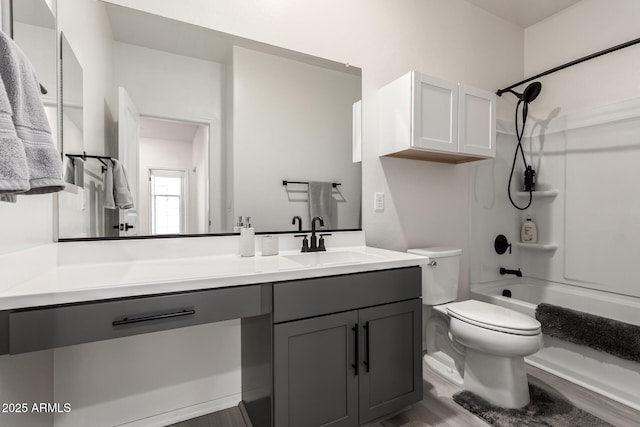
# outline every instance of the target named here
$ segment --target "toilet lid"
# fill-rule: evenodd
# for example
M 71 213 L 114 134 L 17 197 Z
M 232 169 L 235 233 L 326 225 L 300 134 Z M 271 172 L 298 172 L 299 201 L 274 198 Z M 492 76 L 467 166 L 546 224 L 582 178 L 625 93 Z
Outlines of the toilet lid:
M 447 304 L 447 311 L 451 316 L 468 323 L 488 329 L 519 335 L 536 335 L 540 333 L 541 327 L 540 323 L 535 319 L 522 313 L 496 305 L 474 300 L 469 300 L 465 301 Z

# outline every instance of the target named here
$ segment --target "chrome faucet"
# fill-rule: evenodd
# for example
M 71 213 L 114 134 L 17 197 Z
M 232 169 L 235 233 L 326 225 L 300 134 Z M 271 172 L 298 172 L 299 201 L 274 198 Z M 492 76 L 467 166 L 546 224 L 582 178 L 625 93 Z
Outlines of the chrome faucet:
M 301 217 L 296 215 L 292 219 L 292 225 L 295 225 L 296 221 L 298 222 L 298 232 L 301 232 L 302 230 L 302 219 Z

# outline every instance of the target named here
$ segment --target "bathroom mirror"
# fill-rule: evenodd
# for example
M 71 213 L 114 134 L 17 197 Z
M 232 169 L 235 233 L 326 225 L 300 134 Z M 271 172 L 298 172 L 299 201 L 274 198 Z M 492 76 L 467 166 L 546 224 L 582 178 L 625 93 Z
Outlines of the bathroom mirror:
M 65 189 L 58 194 L 58 204 L 59 216 L 65 220 L 59 222 L 59 234 L 65 236 L 84 236 L 84 230 L 104 222 L 103 213 L 96 211 L 96 204 L 86 203 L 86 195 L 95 193 L 96 178 L 101 179 L 102 173 L 99 163 L 88 162 L 84 155 L 85 149 L 83 95 L 84 80 L 82 67 L 65 33 L 60 33 L 61 69 L 62 82 L 61 87 L 61 127 L 63 136 L 64 152 L 63 162 Z M 91 219 L 95 219 L 94 224 L 87 224 Z M 85 176 L 87 191 L 85 195 Z
M 42 98 L 55 142 L 57 143 L 57 62 L 56 58 L 57 48 L 56 21 L 55 13 L 56 7 L 55 0 L 2 0 L 2 11 L 3 31 L 8 32 L 30 60 L 41 86 Z
M 81 12 L 75 0 L 58 0 L 59 25 L 75 52 L 84 75 L 84 177 L 83 190 L 71 196 L 59 213 L 59 239 L 232 233 L 239 217 L 248 218 L 257 232 L 296 232 L 299 225 L 291 223 L 294 216 L 302 217 L 302 229 L 310 229 L 308 184 L 311 180 L 328 183 L 333 194 L 323 207 L 332 221 L 331 230 L 360 229 L 361 164 L 352 162 L 353 104 L 361 98 L 361 72 L 358 68 L 275 47 L 98 0 L 83 0 Z M 111 180 L 100 159 L 111 165 L 112 161 L 89 156 L 113 158 L 124 168 L 133 204 L 127 208 L 109 209 L 105 200 L 110 181 L 117 186 L 122 182 L 115 172 Z M 68 141 L 67 129 L 63 129 L 63 154 L 79 150 Z
M 11 34 L 11 29 L 12 23 L 10 18 L 11 16 L 9 9 L 11 6 L 11 0 L 0 0 L 0 29 L 6 34 Z

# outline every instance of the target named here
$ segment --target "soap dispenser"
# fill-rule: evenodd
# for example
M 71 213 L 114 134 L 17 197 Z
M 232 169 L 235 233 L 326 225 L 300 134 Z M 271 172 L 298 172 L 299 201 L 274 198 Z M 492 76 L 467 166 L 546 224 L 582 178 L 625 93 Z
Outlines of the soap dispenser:
M 234 227 L 234 233 L 240 233 L 244 225 L 242 220 L 242 216 L 238 216 L 238 221 Z
M 537 226 L 532 220 L 531 216 L 527 216 L 525 221 L 523 223 L 521 229 L 521 242 L 526 243 L 537 243 L 538 239 L 537 232 Z
M 239 250 L 240 256 L 246 257 L 250 257 L 255 255 L 255 233 L 254 228 L 251 228 L 250 217 L 246 217 L 246 220 L 240 232 L 239 246 Z

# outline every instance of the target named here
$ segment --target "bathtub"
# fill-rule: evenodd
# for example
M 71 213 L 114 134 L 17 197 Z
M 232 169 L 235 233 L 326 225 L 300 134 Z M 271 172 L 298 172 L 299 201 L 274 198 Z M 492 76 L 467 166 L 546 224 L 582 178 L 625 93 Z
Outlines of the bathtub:
M 541 350 L 525 359 L 526 363 L 553 374 L 640 411 L 640 364 L 626 360 L 580 345 L 574 344 L 548 336 L 544 336 L 544 346 Z M 504 281 L 471 285 L 471 298 L 510 308 L 533 317 L 538 303 L 548 303 L 618 320 L 623 322 L 640 325 L 640 298 L 619 295 L 568 285 L 531 279 L 512 279 Z M 511 292 L 511 297 L 503 296 L 503 291 Z

